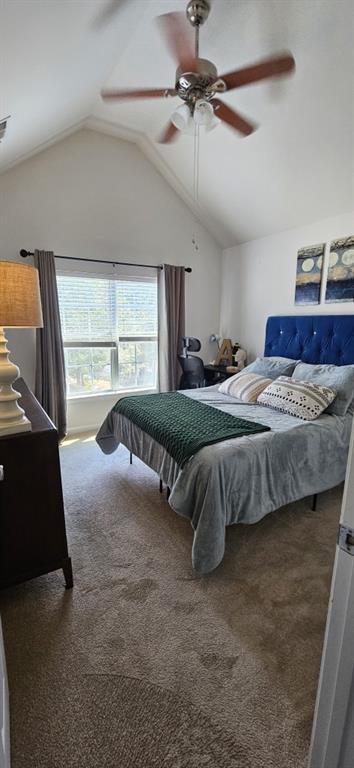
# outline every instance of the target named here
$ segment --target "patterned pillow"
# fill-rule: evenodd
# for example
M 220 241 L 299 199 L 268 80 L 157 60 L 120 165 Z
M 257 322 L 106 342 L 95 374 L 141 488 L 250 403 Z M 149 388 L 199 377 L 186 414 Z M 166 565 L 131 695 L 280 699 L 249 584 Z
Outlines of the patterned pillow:
M 336 391 L 327 387 L 318 385 L 307 381 L 297 381 L 289 377 L 281 376 L 272 382 L 261 394 L 258 398 L 258 402 L 302 419 L 308 421 L 316 419 L 330 404 L 334 399 L 336 395 Z
M 219 391 L 242 400 L 249 403 L 256 403 L 258 397 L 263 391 L 273 380 L 253 373 L 247 373 L 241 372 L 223 382 L 220 386 Z

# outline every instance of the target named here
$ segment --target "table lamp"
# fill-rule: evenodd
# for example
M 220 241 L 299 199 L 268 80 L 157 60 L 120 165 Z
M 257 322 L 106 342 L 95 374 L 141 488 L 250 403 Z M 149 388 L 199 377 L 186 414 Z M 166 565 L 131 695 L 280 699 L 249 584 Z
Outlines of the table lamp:
M 4 328 L 13 328 L 42 327 L 43 325 L 38 273 L 37 269 L 32 266 L 19 264 L 15 262 L 0 261 L 0 436 L 31 430 L 31 423 L 17 402 L 21 396 L 12 386 L 20 374 L 19 368 L 9 360 L 9 351 L 7 347 L 7 340 L 4 333 Z

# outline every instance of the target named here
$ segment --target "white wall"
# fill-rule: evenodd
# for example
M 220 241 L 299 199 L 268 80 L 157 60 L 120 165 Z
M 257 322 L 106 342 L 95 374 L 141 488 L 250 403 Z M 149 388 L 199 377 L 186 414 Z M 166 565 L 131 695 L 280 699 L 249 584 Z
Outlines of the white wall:
M 208 336 L 219 329 L 221 250 L 207 231 L 197 222 L 186 206 L 135 145 L 88 130 L 82 130 L 0 176 L 0 220 L 1 228 L 0 259 L 18 259 L 19 248 L 32 250 L 36 247 L 51 250 L 57 254 L 90 258 L 114 259 L 149 264 L 173 263 L 192 267 L 192 274 L 186 274 L 186 332 L 202 339 L 202 357 L 208 361 L 216 350 L 208 344 Z M 33 330 L 14 330 L 8 332 L 13 360 L 20 365 L 22 375 L 33 387 L 35 350 Z M 71 404 L 69 410 L 69 427 L 74 428 L 98 424 L 109 409 L 112 398 L 99 397 Z M 191 242 L 194 236 L 200 248 L 197 252 Z
M 354 235 L 354 214 L 345 214 L 320 221 L 305 227 L 289 230 L 260 239 L 254 240 L 223 251 L 223 269 L 220 331 L 222 335 L 239 341 L 247 351 L 249 360 L 264 352 L 264 336 L 266 319 L 269 315 L 286 314 L 310 314 L 349 313 L 354 312 L 354 303 L 325 304 L 322 285 L 322 303 L 315 306 L 295 306 L 294 301 L 297 251 L 301 247 L 329 241 L 334 238 Z M 324 264 L 324 274 L 326 274 L 328 255 L 328 246 Z

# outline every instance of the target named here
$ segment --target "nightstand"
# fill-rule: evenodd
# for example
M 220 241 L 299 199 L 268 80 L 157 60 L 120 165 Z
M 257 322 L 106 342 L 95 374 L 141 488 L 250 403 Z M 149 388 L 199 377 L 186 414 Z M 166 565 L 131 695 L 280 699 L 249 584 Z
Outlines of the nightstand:
M 0 437 L 0 587 L 6 587 L 59 569 L 63 570 L 66 588 L 72 588 L 73 580 L 71 560 L 68 554 L 57 433 L 56 429 L 40 405 L 23 380 L 19 379 L 14 385 L 22 396 L 20 403 L 32 423 L 32 431 L 8 435 Z
M 204 369 L 206 384 L 206 386 L 210 386 L 221 382 L 230 377 L 235 375 L 235 372 L 226 372 L 226 366 L 220 366 L 210 364 L 204 365 Z

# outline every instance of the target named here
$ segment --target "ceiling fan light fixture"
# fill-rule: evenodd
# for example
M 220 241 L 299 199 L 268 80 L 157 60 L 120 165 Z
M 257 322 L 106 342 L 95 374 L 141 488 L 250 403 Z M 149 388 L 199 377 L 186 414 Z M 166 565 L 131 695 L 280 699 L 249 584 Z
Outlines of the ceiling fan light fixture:
M 216 117 L 215 112 L 209 124 L 205 126 L 205 129 L 208 133 L 212 131 L 216 128 L 217 128 L 221 121 L 220 119 Z
M 198 99 L 195 104 L 194 113 L 193 115 L 194 121 L 198 126 L 210 126 L 213 121 L 214 115 L 214 111 L 212 105 L 207 101 L 203 99 Z
M 171 121 L 175 126 L 175 127 L 181 131 L 185 131 L 189 129 L 191 125 L 192 121 L 190 110 L 187 104 L 184 103 L 177 108 L 171 115 Z

